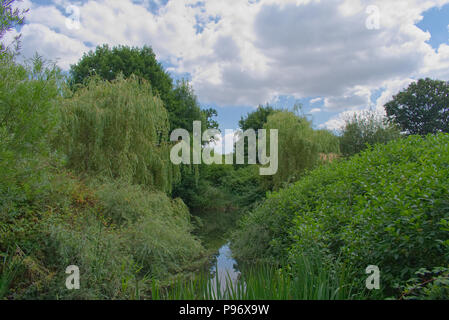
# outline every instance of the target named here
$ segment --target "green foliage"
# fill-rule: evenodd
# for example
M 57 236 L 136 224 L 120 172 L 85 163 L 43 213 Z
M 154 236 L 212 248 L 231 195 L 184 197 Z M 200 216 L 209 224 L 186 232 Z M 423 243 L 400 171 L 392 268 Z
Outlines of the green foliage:
M 127 245 L 135 261 L 142 267 L 141 271 L 159 279 L 170 273 L 177 273 L 187 266 L 192 264 L 199 259 L 202 252 L 202 245 L 190 234 L 193 230 L 190 220 L 190 213 L 185 204 L 179 199 L 172 200 L 162 193 L 154 192 L 150 193 L 137 186 L 130 186 L 125 183 L 114 182 L 103 185 L 98 188 L 99 205 L 105 218 L 120 226 Z
M 174 274 L 198 268 L 201 263 L 204 252 L 200 243 L 191 233 L 190 214 L 180 199 L 171 200 L 162 192 L 150 192 L 138 186 L 131 186 L 126 181 L 102 182 L 93 180 L 87 185 L 71 174 L 61 173 L 53 176 L 46 193 L 41 195 L 41 202 L 35 202 L 33 216 L 15 221 L 14 225 L 3 224 L 0 226 L 9 226 L 2 235 L 1 245 L 13 244 L 11 249 L 7 250 L 7 264 L 0 271 L 1 284 L 5 283 L 12 288 L 6 291 L 8 298 L 21 299 L 130 299 L 143 298 L 151 293 L 151 279 L 164 281 Z M 68 291 L 65 287 L 65 268 L 72 264 L 77 265 L 81 272 L 81 290 Z
M 274 129 L 278 130 L 278 152 L 279 166 L 277 174 L 268 178 L 270 181 L 270 188 L 278 189 L 285 184 L 298 179 L 303 174 L 305 170 L 312 168 L 319 160 L 319 147 L 315 141 L 315 134 L 310 122 L 306 119 L 298 116 L 292 112 L 286 111 L 277 112 L 268 117 L 267 123 L 265 124 L 264 129 L 270 130 Z
M 389 118 L 399 124 L 402 130 L 410 134 L 425 135 L 431 133 L 445 132 L 449 134 L 449 84 L 448 82 L 426 78 L 413 83 L 406 89 L 394 96 L 392 101 L 388 102 L 385 106 L 386 111 Z
M 401 135 L 399 127 L 388 120 L 372 112 L 366 112 L 362 114 L 354 114 L 352 118 L 347 120 L 340 138 L 340 148 L 343 155 L 347 157 L 352 156 L 366 149 L 368 145 L 385 144 L 393 140 L 399 139 Z
M 401 299 L 408 300 L 449 300 L 449 268 L 439 267 L 430 271 L 423 268 L 419 270 L 414 274 L 417 276 L 407 281 L 407 285 L 403 290 L 403 294 L 401 295 Z
M 259 169 L 257 165 L 248 165 L 250 166 L 243 167 L 230 171 L 228 175 L 224 176 L 220 181 L 220 185 L 231 194 L 233 205 L 242 208 L 247 208 L 262 200 L 265 195 L 266 191 L 263 186 L 261 177 L 259 174 Z
M 97 47 L 95 51 L 91 51 L 83 56 L 81 60 L 76 64 L 71 66 L 71 85 L 74 90 L 78 89 L 89 83 L 89 78 L 93 76 L 97 76 L 105 80 L 112 81 L 122 74 L 124 78 L 128 78 L 133 75 L 139 78 L 147 80 L 151 85 L 153 94 L 159 96 L 168 112 L 168 117 L 170 122 L 169 131 L 180 128 L 192 131 L 192 125 L 193 121 L 202 121 L 203 128 L 216 127 L 218 124 L 211 119 L 216 113 L 214 109 L 201 110 L 196 98 L 191 87 L 187 81 L 183 80 L 177 82 L 174 87 L 173 80 L 158 61 L 151 47 L 145 46 L 142 48 L 123 46 L 119 46 L 111 48 L 107 45 Z
M 88 86 L 77 91 L 72 98 L 65 101 L 62 111 L 62 119 L 60 138 L 60 142 L 68 158 L 68 166 L 75 169 L 79 172 L 91 174 L 101 174 L 109 177 L 126 179 L 133 184 L 139 184 L 165 191 L 170 192 L 174 181 L 180 176 L 176 166 L 171 164 L 169 156 L 170 146 L 167 142 L 169 131 L 167 113 L 160 99 L 151 95 L 151 86 L 145 81 L 132 77 L 126 80 L 120 77 L 111 82 L 94 79 L 89 82 Z
M 256 130 L 262 129 L 267 121 L 269 116 L 277 112 L 273 107 L 267 104 L 265 107 L 261 105 L 258 107 L 256 111 L 249 113 L 246 117 L 242 117 L 239 123 L 239 127 L 244 131 L 251 129 Z
M 0 55 L 0 139 L 2 148 L 21 154 L 29 154 L 42 153 L 46 147 L 45 142 L 57 122 L 56 102 L 60 94 L 59 87 L 62 81 L 62 77 L 58 68 L 46 62 L 40 57 L 36 56 L 29 65 L 23 66 L 16 64 L 11 55 Z
M 168 102 L 173 85 L 169 74 L 165 72 L 162 66 L 156 59 L 156 57 L 151 47 L 145 46 L 142 48 L 123 46 L 119 46 L 111 48 L 106 44 L 97 47 L 95 51 L 91 51 L 85 54 L 77 64 L 71 66 L 70 72 L 72 79 L 72 86 L 75 88 L 80 85 L 88 85 L 90 76 L 98 76 L 102 79 L 111 81 L 117 78 L 121 73 L 126 79 L 132 75 L 145 79 L 150 82 L 155 94 L 159 94 L 163 101 Z
M 322 130 L 315 130 L 314 133 L 314 140 L 317 145 L 318 149 L 318 152 L 322 154 L 340 154 L 340 142 L 338 137 L 330 131 L 324 129 Z
M 234 235 L 234 247 L 237 257 L 276 259 L 288 256 L 292 258 L 302 255 L 312 255 L 318 252 L 329 255 L 333 259 L 340 258 L 342 262 L 359 271 L 353 276 L 359 288 L 363 287 L 365 277 L 364 270 L 369 265 L 378 265 L 382 275 L 383 293 L 391 292 L 396 283 L 404 283 L 418 269 L 444 265 L 448 260 L 449 229 L 447 225 L 447 210 L 449 203 L 447 177 L 449 173 L 449 135 L 441 135 L 422 138 L 415 136 L 392 142 L 385 146 L 379 145 L 348 160 L 320 167 L 304 177 L 293 186 L 270 195 L 265 203 L 242 220 L 241 227 Z
M 239 121 L 239 126 L 242 131 L 243 132 L 251 129 L 255 131 L 257 138 L 258 136 L 258 130 L 263 129 L 267 121 L 269 116 L 277 112 L 273 107 L 267 104 L 265 107 L 260 104 L 257 110 L 249 113 Z M 248 143 L 245 139 L 244 144 L 244 163 L 247 164 L 248 162 Z M 234 163 L 236 163 L 236 157 L 234 152 Z M 243 165 L 235 165 L 235 167 L 240 167 Z
M 41 59 L 37 57 L 32 61 L 32 65 L 20 66 L 8 55 L 1 55 L 0 60 L 0 202 L 0 251 L 5 253 L 10 245 L 15 245 L 11 241 L 16 238 L 23 238 L 25 233 L 31 228 L 33 222 L 29 220 L 35 215 L 35 204 L 39 202 L 42 194 L 48 191 L 48 164 L 53 162 L 48 156 L 51 152 L 48 142 L 53 135 L 58 118 L 56 110 L 56 104 L 59 100 L 59 86 L 61 79 L 58 69 L 48 65 Z M 27 223 L 21 223 L 22 219 Z
M 173 97 L 170 103 L 166 105 L 169 115 L 171 126 L 171 131 L 179 128 L 186 129 L 189 133 L 193 133 L 193 121 L 202 121 L 202 131 L 211 128 L 218 128 L 218 123 L 213 120 L 212 118 L 217 115 L 216 111 L 211 108 L 205 110 L 201 110 L 193 89 L 187 81 L 183 80 L 182 81 L 178 81 L 173 91 Z

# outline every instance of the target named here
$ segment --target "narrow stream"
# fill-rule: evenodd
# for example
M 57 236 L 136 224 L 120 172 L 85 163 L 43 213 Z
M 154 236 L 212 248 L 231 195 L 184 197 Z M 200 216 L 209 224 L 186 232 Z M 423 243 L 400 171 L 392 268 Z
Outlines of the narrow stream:
M 232 252 L 230 248 L 229 242 L 220 248 L 215 264 L 210 271 L 213 276 L 210 282 L 211 287 L 217 294 L 217 279 L 218 281 L 221 293 L 221 296 L 225 295 L 228 284 L 232 283 L 232 286 L 236 287 L 235 286 L 237 282 L 240 278 L 241 273 L 238 269 L 236 260 L 232 256 Z

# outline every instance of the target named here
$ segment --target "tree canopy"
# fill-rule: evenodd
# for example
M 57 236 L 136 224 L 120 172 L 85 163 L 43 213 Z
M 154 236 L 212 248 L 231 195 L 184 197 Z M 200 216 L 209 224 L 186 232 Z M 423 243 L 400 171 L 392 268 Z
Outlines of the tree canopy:
M 239 123 L 239 127 L 244 131 L 251 129 L 257 130 L 262 129 L 267 121 L 269 116 L 277 111 L 271 106 L 267 104 L 266 106 L 259 105 L 256 111 L 248 113 L 246 117 L 242 117 Z
M 405 90 L 394 96 L 393 100 L 387 103 L 385 107 L 388 117 L 400 125 L 402 130 L 411 135 L 425 135 L 430 133 L 449 132 L 449 84 L 448 82 L 426 78 L 413 83 Z
M 120 76 L 111 82 L 92 78 L 88 85 L 75 93 L 74 97 L 66 100 L 64 105 L 60 139 L 68 158 L 68 166 L 79 172 L 104 175 L 114 178 L 121 178 L 133 183 L 155 188 L 162 191 L 170 192 L 173 184 L 179 176 L 178 171 L 169 161 L 170 146 L 167 142 L 169 134 L 169 126 L 167 112 L 159 98 L 152 95 L 150 85 L 134 76 L 126 79 Z
M 95 51 L 91 51 L 85 54 L 77 64 L 71 66 L 70 72 L 71 78 L 71 86 L 73 90 L 77 90 L 81 86 L 88 84 L 88 79 L 93 76 L 98 76 L 105 80 L 111 81 L 117 78 L 122 73 L 125 79 L 133 75 L 146 80 L 151 84 L 153 94 L 159 95 L 163 103 L 169 114 L 170 128 L 172 130 L 180 128 L 188 130 L 192 130 L 192 125 L 193 121 L 202 121 L 205 128 L 209 125 L 219 126 L 208 117 L 212 117 L 217 114 L 207 110 L 203 111 L 200 107 L 192 88 L 186 80 L 179 81 L 174 85 L 171 77 L 164 69 L 161 63 L 157 61 L 156 56 L 151 47 L 145 46 L 141 48 L 125 46 L 119 46 L 111 48 L 107 44 L 97 47 Z

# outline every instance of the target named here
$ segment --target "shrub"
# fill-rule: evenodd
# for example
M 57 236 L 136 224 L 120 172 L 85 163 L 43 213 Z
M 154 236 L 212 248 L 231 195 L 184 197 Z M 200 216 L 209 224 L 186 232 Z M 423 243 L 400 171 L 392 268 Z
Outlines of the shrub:
M 449 300 L 449 268 L 439 267 L 430 271 L 423 268 L 419 270 L 415 273 L 415 277 L 407 281 L 407 283 L 400 298 L 404 300 Z
M 188 209 L 181 199 L 170 199 L 162 192 L 148 192 L 138 186 L 131 186 L 125 183 L 114 182 L 100 186 L 97 192 L 102 213 L 106 219 L 109 219 L 120 228 L 120 233 L 125 242 L 128 251 L 136 262 L 142 267 L 141 271 L 159 279 L 166 277 L 171 273 L 177 273 L 199 261 L 203 252 L 202 244 L 191 234 L 193 230 L 190 220 L 190 214 Z
M 187 208 L 180 199 L 173 200 L 161 192 L 150 192 L 139 186 L 132 186 L 123 181 L 109 182 L 92 181 L 88 184 L 68 173 L 61 173 L 54 176 L 51 182 L 50 192 L 40 202 L 34 204 L 34 217 L 27 222 L 22 219 L 13 224 L 15 232 L 9 231 L 4 238 L 11 248 L 3 259 L 10 262 L 0 269 L 0 294 L 17 299 L 129 299 L 149 297 L 151 289 L 151 280 L 166 281 L 175 274 L 189 271 L 197 268 L 203 261 L 204 250 L 200 242 L 191 233 L 190 215 Z M 66 277 L 65 270 L 68 265 L 76 265 L 80 268 L 81 290 L 68 291 L 64 285 Z
M 319 251 L 327 254 L 361 270 L 357 276 L 359 285 L 363 285 L 364 270 L 369 265 L 378 265 L 381 271 L 383 288 L 388 292 L 397 283 L 405 282 L 419 269 L 446 265 L 449 257 L 449 229 L 447 225 L 449 158 L 449 135 L 442 134 L 423 138 L 414 136 L 385 145 L 378 145 L 346 161 L 329 164 L 313 171 L 291 187 L 270 195 L 266 202 L 243 220 L 241 229 L 234 235 L 237 239 L 247 237 L 248 247 L 236 241 L 236 250 L 252 257 L 259 251 L 265 250 L 268 257 L 291 256 L 312 254 L 317 246 Z M 249 246 L 256 248 L 249 250 Z

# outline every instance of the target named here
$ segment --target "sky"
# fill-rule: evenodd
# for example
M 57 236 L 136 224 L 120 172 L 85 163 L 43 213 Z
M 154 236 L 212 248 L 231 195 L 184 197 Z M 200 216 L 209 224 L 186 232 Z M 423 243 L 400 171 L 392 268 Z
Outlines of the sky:
M 22 35 L 22 57 L 32 57 L 36 52 L 48 59 L 56 61 L 63 70 L 67 70 L 87 52 L 102 44 L 139 46 L 148 45 L 152 47 L 158 59 L 175 79 L 186 78 L 190 80 L 201 106 L 217 108 L 220 129 L 236 129 L 241 117 L 254 110 L 259 105 L 268 103 L 280 108 L 290 108 L 296 103 L 301 103 L 305 114 L 312 120 L 315 127 L 338 131 L 350 115 L 368 109 L 383 113 L 383 105 L 413 81 L 425 77 L 449 81 L 449 0 L 208 0 L 91 0 L 77 1 L 55 0 L 23 0 L 19 5 L 30 10 L 26 17 L 26 24 L 19 30 Z

